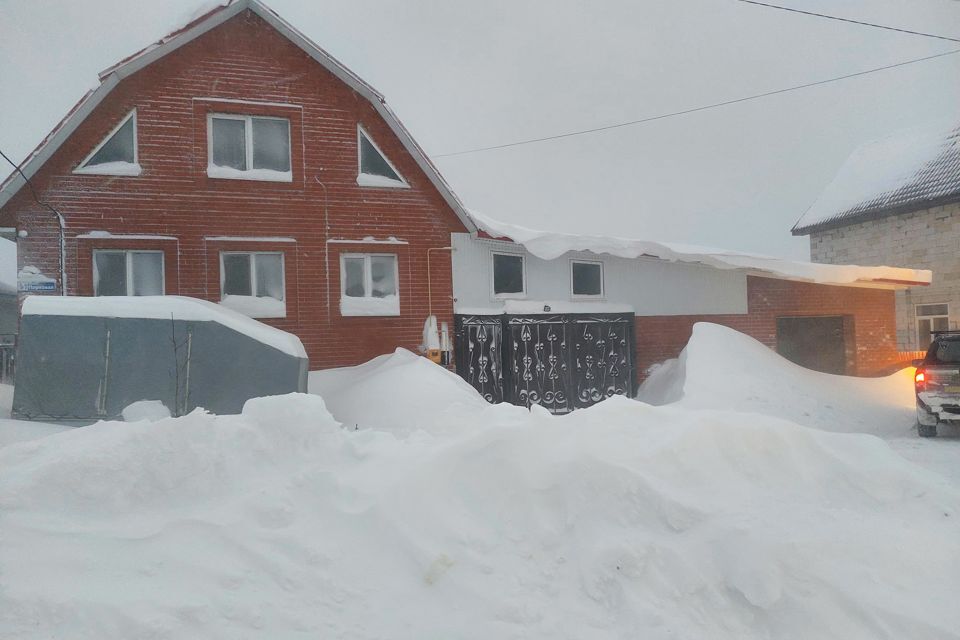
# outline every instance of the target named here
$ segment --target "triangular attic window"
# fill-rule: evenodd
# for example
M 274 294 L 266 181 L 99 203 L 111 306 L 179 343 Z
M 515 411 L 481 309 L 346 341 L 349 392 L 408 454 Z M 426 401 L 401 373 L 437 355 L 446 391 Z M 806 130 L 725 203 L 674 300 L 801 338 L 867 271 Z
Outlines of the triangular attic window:
M 79 173 L 89 173 L 115 175 L 140 175 L 140 169 L 137 156 L 136 125 L 136 110 L 129 113 L 124 119 L 91 153 L 80 165 L 75 171 Z
M 357 181 L 361 186 L 408 187 L 408 185 L 394 167 L 362 128 L 358 128 L 359 158 L 359 173 Z

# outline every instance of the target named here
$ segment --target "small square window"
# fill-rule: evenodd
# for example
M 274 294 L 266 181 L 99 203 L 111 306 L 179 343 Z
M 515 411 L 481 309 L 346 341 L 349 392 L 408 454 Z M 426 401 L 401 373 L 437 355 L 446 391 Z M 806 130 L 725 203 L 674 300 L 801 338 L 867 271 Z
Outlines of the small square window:
M 525 290 L 524 257 L 516 254 L 492 253 L 493 275 L 493 293 L 495 297 L 511 298 L 523 297 Z
M 341 258 L 341 314 L 347 316 L 375 316 L 400 315 L 399 301 L 397 256 L 392 254 L 343 254 Z
M 254 318 L 286 317 L 283 254 L 276 252 L 221 252 L 221 304 Z
M 164 294 L 163 261 L 163 252 L 157 251 L 95 250 L 93 256 L 94 296 L 147 296 Z
M 578 297 L 602 297 L 604 294 L 603 267 L 603 262 L 585 261 L 571 261 L 571 287 L 572 295 Z
M 932 334 L 936 331 L 945 331 L 949 329 L 949 308 L 948 304 L 922 304 L 916 306 L 915 311 L 917 319 L 917 345 L 919 349 L 927 349 L 932 341 Z
M 219 178 L 292 182 L 290 147 L 290 128 L 288 119 L 278 118 L 220 114 L 209 116 L 209 152 L 208 177 Z

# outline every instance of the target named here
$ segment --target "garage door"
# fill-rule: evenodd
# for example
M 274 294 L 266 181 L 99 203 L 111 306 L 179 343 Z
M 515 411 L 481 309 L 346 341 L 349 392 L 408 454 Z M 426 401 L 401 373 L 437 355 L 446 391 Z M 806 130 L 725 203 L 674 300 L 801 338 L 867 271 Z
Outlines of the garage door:
M 830 316 L 828 317 L 785 317 L 777 319 L 777 352 L 793 362 L 809 369 L 828 373 L 847 374 L 846 351 L 843 316 Z

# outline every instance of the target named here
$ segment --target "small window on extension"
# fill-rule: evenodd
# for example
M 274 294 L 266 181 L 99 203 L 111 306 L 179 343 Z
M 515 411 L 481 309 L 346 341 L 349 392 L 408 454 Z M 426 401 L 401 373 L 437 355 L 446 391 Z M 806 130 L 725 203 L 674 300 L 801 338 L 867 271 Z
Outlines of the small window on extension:
M 575 260 L 571 262 L 571 287 L 572 295 L 576 297 L 602 297 L 604 293 L 603 270 L 603 263 L 596 261 L 583 261 Z
M 525 295 L 524 260 L 523 255 L 496 253 L 492 253 L 493 267 L 493 293 L 495 297 L 504 298 L 519 298 Z

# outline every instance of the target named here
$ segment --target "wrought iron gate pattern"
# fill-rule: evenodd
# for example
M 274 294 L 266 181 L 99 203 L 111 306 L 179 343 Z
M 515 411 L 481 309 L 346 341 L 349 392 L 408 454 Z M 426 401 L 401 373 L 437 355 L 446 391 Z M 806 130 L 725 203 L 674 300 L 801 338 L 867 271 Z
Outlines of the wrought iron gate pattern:
M 614 394 L 632 395 L 634 388 L 634 326 L 632 314 L 556 314 L 524 316 L 491 315 L 479 316 L 457 315 L 456 320 L 455 341 L 457 372 L 491 402 L 506 401 L 525 406 L 539 404 L 554 413 L 566 413 L 576 408 L 586 407 Z
M 501 346 L 502 324 L 499 316 L 458 316 L 455 323 L 456 354 L 455 354 L 457 373 L 473 386 L 488 402 L 497 403 L 504 401 L 502 367 L 500 352 Z

